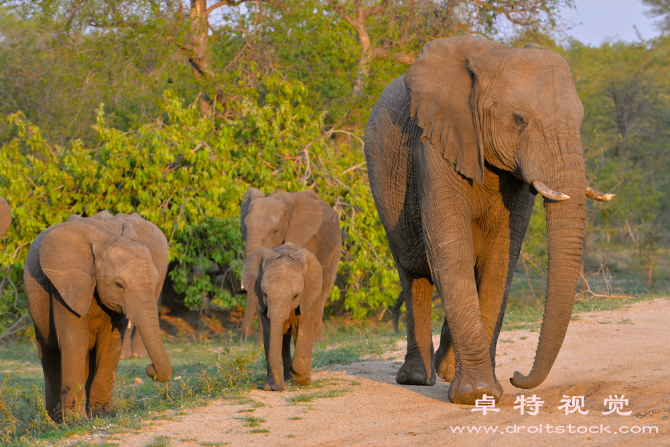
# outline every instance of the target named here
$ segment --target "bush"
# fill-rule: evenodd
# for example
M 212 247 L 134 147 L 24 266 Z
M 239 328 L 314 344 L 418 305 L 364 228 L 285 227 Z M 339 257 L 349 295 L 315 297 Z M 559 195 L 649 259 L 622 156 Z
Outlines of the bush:
M 13 206 L 14 220 L 0 255 L 0 264 L 19 287 L 15 295 L 22 295 L 20 275 L 30 242 L 44 229 L 62 222 L 71 214 L 89 216 L 105 209 L 113 213 L 135 211 L 161 228 L 170 243 L 170 261 L 176 261 L 176 268 L 170 273 L 177 291 L 186 293 L 185 303 L 193 309 L 214 305 L 227 309 L 240 305 L 244 298 L 236 296 L 211 279 L 207 271 L 231 269 L 236 276 L 241 274 L 243 244 L 239 229 L 239 204 L 248 187 L 257 186 L 266 194 L 278 188 L 290 191 L 313 189 L 340 213 L 345 246 L 337 285 L 331 296 L 332 307 L 337 311 L 351 311 L 356 318 L 361 318 L 381 307 L 390 305 L 397 294 L 398 279 L 369 189 L 360 139 L 345 131 L 323 132 L 323 114 L 315 112 L 302 101 L 306 90 L 302 84 L 268 76 L 262 83 L 258 94 L 250 93 L 219 107 L 216 114 L 203 117 L 194 105 L 187 106 L 170 91 L 165 92 L 162 119 L 147 123 L 130 132 L 122 132 L 107 125 L 103 106 L 99 111 L 96 125 L 97 147 L 86 147 L 76 140 L 70 147 L 51 146 L 42 136 L 39 129 L 24 120 L 20 112 L 6 117 L 16 136 L 3 146 L 0 155 L 0 170 L 7 174 L 0 179 L 0 194 Z M 12 322 L 3 320 L 0 324 L 1 331 Z M 6 301 L 10 294 L 5 290 L 0 296 Z

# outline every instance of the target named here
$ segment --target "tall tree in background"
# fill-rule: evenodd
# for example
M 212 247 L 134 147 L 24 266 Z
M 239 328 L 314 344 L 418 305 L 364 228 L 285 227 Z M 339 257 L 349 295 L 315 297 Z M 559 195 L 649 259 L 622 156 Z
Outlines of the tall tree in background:
M 559 7 L 573 5 L 573 0 L 343 0 L 325 0 L 326 4 L 351 26 L 357 35 L 360 46 L 359 62 L 351 93 L 355 97 L 362 96 L 365 83 L 369 77 L 373 59 L 387 58 L 402 64 L 411 65 L 425 43 L 436 38 L 467 34 L 494 37 L 500 34 L 519 32 L 530 34 L 553 30 L 557 24 Z
M 650 6 L 650 8 L 647 12 L 648 15 L 652 17 L 660 17 L 660 21 L 657 26 L 664 32 L 670 32 L 670 0 L 642 0 L 644 4 Z

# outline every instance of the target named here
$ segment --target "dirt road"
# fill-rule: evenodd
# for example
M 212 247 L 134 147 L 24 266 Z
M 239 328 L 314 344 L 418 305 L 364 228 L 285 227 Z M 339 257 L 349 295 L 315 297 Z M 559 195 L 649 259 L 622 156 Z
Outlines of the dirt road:
M 515 389 L 508 380 L 516 369 L 527 375 L 532 363 L 539 333 L 526 331 L 502 332 L 498 347 L 497 374 L 505 389 L 505 395 L 497 407 L 500 411 L 474 412 L 472 407 L 451 404 L 446 401 L 448 384 L 441 382 L 432 387 L 402 386 L 395 383 L 395 376 L 404 354 L 404 346 L 398 346 L 381 361 L 372 361 L 343 366 L 335 365 L 314 374 L 324 387 L 316 390 L 275 393 L 252 391 L 248 402 L 235 405 L 225 401 L 214 402 L 208 407 L 190 410 L 177 421 L 159 421 L 138 433 L 115 437 L 122 446 L 144 446 L 159 436 L 169 436 L 173 445 L 186 446 L 213 445 L 310 445 L 333 446 L 368 445 L 398 446 L 413 445 L 520 446 L 550 445 L 555 446 L 670 446 L 670 299 L 636 303 L 630 309 L 580 314 L 580 320 L 571 322 L 562 350 L 547 380 L 538 388 L 531 390 Z M 521 414 L 514 401 L 522 394 L 529 398 L 533 395 L 544 402 L 537 415 Z M 558 409 L 564 396 L 584 396 L 584 414 L 577 412 L 565 415 L 565 409 Z M 618 410 L 629 415 L 601 414 L 610 410 L 604 399 L 625 398 L 629 403 Z M 315 393 L 323 397 L 310 401 Z

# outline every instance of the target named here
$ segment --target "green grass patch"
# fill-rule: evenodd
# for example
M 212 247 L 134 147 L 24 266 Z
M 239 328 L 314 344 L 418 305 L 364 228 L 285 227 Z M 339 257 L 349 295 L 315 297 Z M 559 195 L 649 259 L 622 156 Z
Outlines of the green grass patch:
M 292 404 L 299 403 L 311 402 L 317 399 L 324 398 L 333 398 L 342 396 L 351 389 L 331 389 L 329 390 L 325 390 L 319 391 L 312 393 L 301 393 L 297 395 L 290 397 L 286 399 L 287 402 Z
M 155 418 L 161 419 L 178 417 L 181 411 L 173 414 L 168 411 L 203 405 L 215 398 L 238 399 L 248 390 L 257 388 L 265 376 L 262 349 L 229 345 L 223 352 L 218 352 L 222 343 L 185 341 L 180 343 L 166 343 L 166 348 L 173 367 L 173 379 L 166 383 L 156 383 L 148 379 L 144 371 L 149 359 L 136 359 L 122 360 L 119 365 L 114 393 L 116 416 L 107 418 L 86 419 L 82 418 L 58 425 L 53 423 L 47 415 L 44 402 L 44 382 L 35 342 L 6 343 L 0 346 L 0 370 L 5 371 L 0 383 L 0 443 L 11 446 L 42 445 L 51 444 L 73 435 L 83 435 L 103 431 L 111 434 L 138 430 L 143 427 L 143 420 Z M 134 380 L 137 376 L 145 381 L 143 385 L 136 385 Z
M 149 443 L 144 446 L 147 447 L 169 447 L 173 445 L 172 442 L 172 438 L 168 436 L 161 435 L 156 437 Z
M 266 428 L 255 428 L 251 430 L 250 429 L 250 433 L 255 434 L 266 433 L 270 433 L 270 430 Z
M 266 420 L 264 419 L 251 416 L 246 416 L 248 417 L 239 418 L 235 418 L 242 421 L 243 421 L 245 426 L 250 427 L 257 427 L 261 425 L 259 424 L 266 422 Z

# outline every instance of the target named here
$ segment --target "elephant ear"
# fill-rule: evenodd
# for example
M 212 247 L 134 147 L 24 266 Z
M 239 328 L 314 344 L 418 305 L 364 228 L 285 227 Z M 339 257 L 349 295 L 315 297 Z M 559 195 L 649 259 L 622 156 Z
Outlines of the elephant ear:
M 79 316 L 83 317 L 87 314 L 96 284 L 93 272 L 95 254 L 106 241 L 110 240 L 113 235 L 106 233 L 97 227 L 86 223 L 82 219 L 55 225 L 43 238 L 39 251 L 40 266 L 45 274 L 59 293 L 66 305 Z
M 502 46 L 483 38 L 471 37 L 455 37 L 438 39 L 425 44 L 417 59 L 408 70 L 405 80 L 411 99 L 411 114 L 423 131 L 422 141 L 429 143 L 442 152 L 444 158 L 452 164 L 459 173 L 482 184 L 484 177 L 484 160 L 483 149 L 480 145 L 474 123 L 470 100 L 474 76 L 468 69 L 469 58 L 492 48 Z
M 280 255 L 272 250 L 262 247 L 252 254 L 252 255 L 244 264 L 242 275 L 242 283 L 247 292 L 247 300 L 258 303 L 261 313 L 265 312 L 267 304 L 258 298 L 262 296 L 261 285 L 262 274 L 264 266 L 266 260 L 278 258 Z
M 169 247 L 167 239 L 162 230 L 156 225 L 150 221 L 135 212 L 129 215 L 123 214 L 117 214 L 117 219 L 120 215 L 126 222 L 131 223 L 139 238 L 138 240 L 149 249 L 154 265 L 158 271 L 161 278 L 159 287 L 161 287 L 164 278 L 167 271 L 169 251 Z
M 4 198 L 0 197 L 0 236 L 3 236 L 9 228 L 12 219 L 11 208 Z
M 279 197 L 282 200 L 290 201 L 292 205 L 287 231 L 284 238 L 284 242 L 292 242 L 300 247 L 304 247 L 312 237 L 316 234 L 320 227 L 323 219 L 323 211 L 320 205 L 321 200 L 313 191 L 309 190 L 290 194 L 286 194 Z
M 249 210 L 250 203 L 255 199 L 260 197 L 264 197 L 264 194 L 257 188 L 249 188 L 246 192 L 240 206 L 241 206 L 241 229 L 242 235 L 244 240 L 246 240 L 246 227 L 244 222 Z
M 322 290 L 323 276 L 322 267 L 314 255 L 306 249 L 303 248 L 289 255 L 292 259 L 302 262 L 304 270 L 304 288 L 300 298 L 299 306 L 296 313 L 302 315 L 310 311 L 317 302 Z

